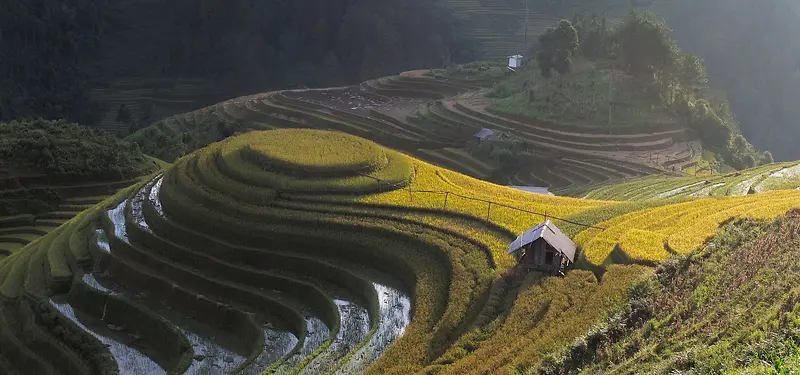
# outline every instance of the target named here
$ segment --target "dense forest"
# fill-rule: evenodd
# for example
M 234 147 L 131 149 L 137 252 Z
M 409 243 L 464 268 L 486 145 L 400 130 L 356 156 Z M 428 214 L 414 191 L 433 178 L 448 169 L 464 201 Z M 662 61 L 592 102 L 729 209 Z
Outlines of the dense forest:
M 202 78 L 215 82 L 221 97 L 285 87 L 335 86 L 417 67 L 437 67 L 474 58 L 473 41 L 465 37 L 471 19 L 456 19 L 450 11 L 424 0 L 296 0 L 130 0 L 111 2 L 104 0 L 11 0 L 0 3 L 0 109 L 0 121 L 36 115 L 92 123 L 88 89 L 113 77 L 171 77 Z M 667 21 L 682 49 L 702 57 L 708 69 L 711 86 L 724 90 L 745 135 L 759 148 L 770 150 L 778 160 L 800 158 L 792 142 L 799 133 L 796 98 L 800 92 L 800 43 L 793 36 L 800 32 L 800 10 L 792 0 L 755 1 L 749 0 L 668 1 L 636 0 L 528 0 L 532 12 L 567 18 L 579 12 L 607 14 L 611 20 L 623 16 L 632 5 L 651 8 Z M 517 4 L 525 0 L 495 0 Z
M 456 20 L 429 2 L 422 0 L 393 0 L 377 2 L 366 0 L 313 0 L 297 1 L 275 0 L 133 0 L 114 2 L 102 0 L 14 0 L 0 3 L 0 88 L 0 120 L 33 115 L 83 121 L 88 111 L 87 89 L 94 82 L 101 82 L 109 77 L 199 77 L 221 82 L 219 90 L 232 95 L 281 87 L 328 86 L 354 82 L 407 69 L 442 65 L 471 58 L 467 42 L 458 36 Z
M 88 99 L 86 95 L 90 73 L 90 66 L 99 42 L 108 26 L 105 21 L 106 0 L 12 0 L 0 2 L 0 89 L 0 121 L 29 116 L 41 116 L 49 118 L 66 118 L 83 121 L 88 110 Z
M 12 175 L 21 170 L 28 174 L 34 172 L 46 174 L 53 179 L 72 180 L 104 179 L 111 180 L 129 178 L 141 175 L 154 169 L 155 165 L 140 151 L 138 145 L 124 141 L 105 132 L 65 121 L 49 121 L 36 119 L 0 123 L 0 176 Z

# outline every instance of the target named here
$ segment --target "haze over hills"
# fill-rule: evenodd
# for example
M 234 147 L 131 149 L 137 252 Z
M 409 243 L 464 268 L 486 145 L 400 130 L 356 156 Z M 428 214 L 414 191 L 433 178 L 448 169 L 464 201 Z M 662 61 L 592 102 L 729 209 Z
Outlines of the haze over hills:
M 493 54 L 516 48 L 522 25 L 513 21 L 518 1 L 443 0 L 442 9 L 415 2 L 175 2 L 136 0 L 114 4 L 88 0 L 72 18 L 67 7 L 52 14 L 64 24 L 31 22 L 31 31 L 80 26 L 67 40 L 32 39 L 13 55 L 19 82 L 28 82 L 5 94 L 4 116 L 80 110 L 81 98 L 56 96 L 68 79 L 35 91 L 38 67 L 85 69 L 81 59 L 30 61 L 34 45 L 60 42 L 73 53 L 98 41 L 95 51 L 117 51 L 96 60 L 96 73 L 113 66 L 128 75 L 92 92 L 120 105 L 104 121 L 131 134 L 124 139 L 65 121 L 14 120 L 0 126 L 0 374 L 504 374 L 509 375 L 697 373 L 790 374 L 800 369 L 796 267 L 800 177 L 798 161 L 777 163 L 745 137 L 725 97 L 708 79 L 702 59 L 679 48 L 664 22 L 651 12 L 628 12 L 628 1 L 535 1 L 542 18 L 528 18 L 538 49 L 511 70 L 505 58 L 446 64 L 471 54 Z M 144 18 L 160 27 L 116 29 L 112 36 L 88 27 L 98 15 L 116 8 L 136 12 L 104 15 L 131 27 Z M 147 100 L 178 112 L 151 123 L 139 123 Z M 203 96 L 210 78 L 228 83 L 232 98 L 220 101 Z M 24 24 L 58 2 L 10 7 Z M 124 38 L 153 37 L 165 30 L 184 30 L 125 50 Z M 608 12 L 614 19 L 585 15 L 562 21 L 557 16 L 575 9 Z M 334 87 L 308 89 L 299 82 L 327 82 Z M 283 86 L 272 91 L 268 77 L 283 76 Z M 372 46 L 359 51 L 345 42 L 356 40 Z M 267 10 L 280 10 L 265 23 L 258 15 Z M 154 66 L 163 70 L 144 79 L 139 74 Z M 270 62 L 269 73 L 260 69 L 261 57 Z M 324 55 L 330 64 L 323 68 L 315 63 Z
M 29 115 L 67 119 L 97 126 L 123 135 L 160 119 L 243 94 L 292 87 L 322 87 L 349 84 L 409 69 L 439 67 L 447 64 L 485 58 L 501 58 L 516 52 L 533 58 L 537 35 L 559 18 L 571 19 L 577 13 L 600 15 L 614 21 L 623 18 L 631 5 L 649 8 L 668 20 L 675 36 L 686 50 L 705 59 L 713 86 L 724 89 L 748 139 L 785 160 L 800 158 L 784 134 L 796 134 L 793 99 L 798 89 L 795 39 L 797 20 L 796 4 L 787 0 L 774 0 L 757 5 L 749 1 L 696 2 L 692 1 L 639 1 L 529 0 L 528 46 L 523 46 L 525 2 L 521 0 L 474 1 L 443 0 L 435 10 L 429 2 L 319 2 L 285 2 L 221 3 L 212 1 L 168 2 L 153 0 L 110 2 L 96 0 L 78 3 L 50 0 L 23 7 L 16 1 L 0 12 L 5 27 L 3 48 L 8 59 L 2 67 L 0 86 L 8 88 L 0 99 L 0 120 Z M 46 12 L 61 22 L 42 22 L 39 15 Z M 43 57 L 43 52 L 61 50 L 60 56 Z M 351 50 L 348 45 L 370 45 L 369 49 Z M 383 30 L 379 33 L 360 33 L 362 28 Z M 355 43 L 344 43 L 350 38 L 372 38 Z M 123 104 L 130 115 L 117 115 Z

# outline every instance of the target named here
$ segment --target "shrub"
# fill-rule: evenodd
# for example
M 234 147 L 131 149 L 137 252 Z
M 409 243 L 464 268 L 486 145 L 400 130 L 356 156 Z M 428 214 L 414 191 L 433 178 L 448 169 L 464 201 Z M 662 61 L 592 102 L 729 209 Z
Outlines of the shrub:
M 0 123 L 0 159 L 5 167 L 27 168 L 59 178 L 82 179 L 100 178 L 115 179 L 137 176 L 154 170 L 155 166 L 133 145 L 104 132 L 64 121 L 48 121 L 39 119 Z

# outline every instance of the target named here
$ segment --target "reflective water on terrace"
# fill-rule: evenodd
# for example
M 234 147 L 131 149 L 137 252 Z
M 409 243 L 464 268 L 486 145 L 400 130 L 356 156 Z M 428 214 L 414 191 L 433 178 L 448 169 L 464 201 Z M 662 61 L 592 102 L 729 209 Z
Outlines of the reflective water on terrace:
M 338 299 L 333 299 L 340 313 L 340 330 L 328 349 L 313 360 L 300 374 L 314 374 L 325 373 L 331 370 L 336 364 L 336 362 L 342 359 L 360 343 L 366 336 L 370 328 L 368 311 L 364 307 L 350 301 Z
M 112 291 L 99 283 L 93 274 L 89 273 L 84 273 L 82 277 L 82 282 L 94 289 L 101 292 L 110 294 L 114 294 Z
M 124 213 L 127 200 L 125 200 L 113 209 L 108 211 L 108 216 L 114 226 L 114 233 L 116 237 L 125 242 L 129 243 L 125 221 L 125 213 Z
M 288 332 L 275 330 L 268 324 L 263 326 L 265 340 L 264 347 L 257 357 L 249 364 L 240 371 L 241 375 L 259 375 L 270 366 L 278 361 L 292 350 L 299 342 L 298 338 L 294 335 Z
M 107 253 L 110 253 L 111 251 L 110 245 L 108 239 L 106 232 L 102 229 L 96 229 L 97 239 L 97 244 L 98 248 L 99 248 Z
M 760 174 L 739 183 L 730 189 L 728 195 L 735 196 L 740 196 L 747 195 L 751 187 L 761 179 L 763 178 L 763 175 Z
M 658 199 L 663 199 L 673 197 L 678 194 L 686 190 L 696 186 L 701 185 L 705 183 L 705 181 L 700 181 L 702 182 L 698 182 L 680 187 L 657 195 L 653 198 Z
M 691 196 L 696 197 L 705 197 L 711 195 L 712 191 L 719 187 L 726 185 L 723 183 L 717 183 L 704 188 L 692 194 L 691 195 Z
M 236 353 L 226 349 L 203 337 L 180 327 L 176 328 L 188 339 L 194 351 L 193 362 L 185 374 L 190 375 L 200 375 L 226 373 L 232 373 L 245 362 L 247 358 Z
M 152 229 L 149 226 L 145 219 L 144 214 L 144 202 L 147 198 L 147 194 L 149 190 L 155 183 L 154 181 L 151 181 L 138 190 L 136 194 L 132 198 L 130 202 L 131 204 L 131 211 L 132 217 L 135 223 L 142 228 L 148 232 L 153 233 Z
M 225 348 L 206 338 L 191 331 L 180 325 L 175 325 L 176 329 L 187 338 L 194 350 L 193 362 L 184 374 L 210 374 L 231 372 L 243 365 L 247 358 Z M 126 201 L 124 201 L 107 213 L 114 225 L 116 237 L 128 242 L 124 211 Z M 109 253 L 111 250 L 106 233 L 102 229 L 97 229 L 97 245 Z M 92 275 L 88 274 L 83 276 L 87 284 L 104 292 L 113 292 L 104 287 Z
M 408 296 L 396 289 L 379 284 L 373 283 L 378 295 L 380 311 L 380 320 L 377 328 L 369 341 L 354 354 L 349 361 L 336 371 L 336 374 L 354 374 L 362 371 L 375 360 L 398 338 L 403 334 L 411 319 L 411 302 Z
M 158 177 L 155 182 L 151 190 L 150 189 L 149 199 L 152 205 L 158 213 L 162 216 L 164 216 L 164 212 L 159 198 L 160 190 L 163 181 L 163 177 Z
M 329 339 L 330 333 L 329 329 L 321 320 L 316 317 L 306 317 L 307 334 L 300 350 L 289 358 L 276 369 L 276 373 L 280 374 L 292 372 L 305 358 L 312 354 L 323 345 L 323 343 Z
M 162 368 L 151 359 L 136 349 L 124 344 L 116 339 L 99 334 L 82 323 L 71 305 L 65 302 L 57 302 L 57 297 L 49 300 L 50 304 L 60 311 L 60 313 L 76 324 L 83 330 L 90 334 L 106 345 L 117 363 L 120 370 L 120 374 L 150 375 L 167 374 Z

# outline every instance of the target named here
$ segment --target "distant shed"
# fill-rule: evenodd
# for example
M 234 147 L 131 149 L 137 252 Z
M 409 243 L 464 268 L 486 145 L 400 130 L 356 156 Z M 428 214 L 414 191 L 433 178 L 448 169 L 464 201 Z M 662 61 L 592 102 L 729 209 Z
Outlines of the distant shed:
M 521 55 L 514 55 L 508 57 L 508 68 L 513 71 L 521 67 L 522 66 L 523 56 Z
M 480 141 L 485 141 L 488 137 L 492 136 L 495 132 L 493 129 L 485 128 L 483 128 L 473 135 L 475 136 L 474 137 Z
M 549 220 L 523 233 L 512 242 L 509 248 L 508 254 L 512 255 L 517 259 L 518 267 L 554 274 L 563 274 L 573 266 L 577 246 Z

